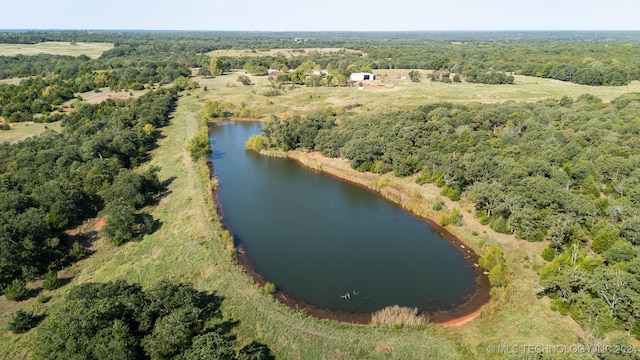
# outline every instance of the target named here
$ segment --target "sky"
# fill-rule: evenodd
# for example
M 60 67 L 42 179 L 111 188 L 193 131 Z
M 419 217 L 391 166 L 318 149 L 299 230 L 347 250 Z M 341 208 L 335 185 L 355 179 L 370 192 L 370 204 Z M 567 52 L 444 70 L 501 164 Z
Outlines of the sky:
M 145 30 L 211 30 L 234 31 L 414 31 L 481 30 L 640 30 L 640 0 L 455 0 L 451 1 L 417 0 L 324 0 L 320 1 L 296 0 L 265 1 L 261 0 L 182 0 L 178 1 L 160 0 L 112 0 L 108 1 L 64 0 L 4 0 L 0 12 L 0 29 L 56 29 Z

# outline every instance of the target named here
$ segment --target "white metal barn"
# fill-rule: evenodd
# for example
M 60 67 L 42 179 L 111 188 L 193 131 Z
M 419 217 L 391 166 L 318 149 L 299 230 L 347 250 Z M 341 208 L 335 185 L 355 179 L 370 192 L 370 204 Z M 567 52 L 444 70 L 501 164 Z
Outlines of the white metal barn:
M 361 73 L 352 73 L 350 76 L 350 80 L 353 81 L 376 80 L 375 79 L 375 75 L 371 73 L 365 72 Z

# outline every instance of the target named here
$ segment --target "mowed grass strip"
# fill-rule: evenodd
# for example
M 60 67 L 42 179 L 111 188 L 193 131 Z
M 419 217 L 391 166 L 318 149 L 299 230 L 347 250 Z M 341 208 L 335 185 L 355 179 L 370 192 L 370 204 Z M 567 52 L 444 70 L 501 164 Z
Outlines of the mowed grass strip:
M 99 57 L 106 51 L 111 49 L 115 46 L 110 43 L 88 42 L 79 42 L 75 43 L 67 42 L 42 42 L 35 44 L 0 44 L 0 56 L 14 56 L 20 54 L 29 56 L 40 54 L 63 55 L 76 56 L 85 55 L 91 58 L 95 59 Z

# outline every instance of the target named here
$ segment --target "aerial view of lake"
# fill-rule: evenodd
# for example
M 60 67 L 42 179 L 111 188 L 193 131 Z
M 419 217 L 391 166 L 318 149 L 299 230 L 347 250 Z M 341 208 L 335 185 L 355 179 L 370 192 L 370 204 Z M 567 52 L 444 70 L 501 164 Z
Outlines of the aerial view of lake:
M 432 224 L 411 214 L 367 189 L 306 168 L 291 159 L 266 157 L 244 148 L 244 143 L 251 135 L 260 134 L 262 124 L 258 122 L 223 122 L 213 126 L 210 136 L 214 174 L 219 178 L 218 198 L 225 222 L 259 274 L 296 300 L 324 309 L 353 313 L 368 313 L 393 305 L 415 307 L 428 312 L 452 308 L 466 301 L 478 288 L 478 269 L 463 257 L 463 251 L 442 237 Z

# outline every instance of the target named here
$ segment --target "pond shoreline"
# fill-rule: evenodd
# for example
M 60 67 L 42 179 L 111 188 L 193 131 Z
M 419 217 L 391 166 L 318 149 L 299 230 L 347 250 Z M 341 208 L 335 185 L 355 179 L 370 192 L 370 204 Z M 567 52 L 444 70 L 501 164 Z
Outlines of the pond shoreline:
M 434 312 L 425 312 L 429 317 L 431 323 L 447 326 L 463 324 L 480 315 L 483 306 L 490 301 L 490 293 L 491 286 L 486 273 L 479 265 L 480 256 L 465 242 L 437 223 L 434 219 L 418 214 L 411 209 L 406 207 L 393 196 L 389 196 L 367 182 L 349 174 L 343 174 L 344 170 L 352 175 L 360 173 L 350 168 L 348 169 L 334 170 L 328 163 L 329 159 L 318 153 L 313 153 L 298 151 L 289 151 L 291 152 L 261 153 L 266 156 L 286 157 L 293 160 L 307 168 L 337 179 L 363 187 L 378 194 L 395 205 L 400 206 L 414 216 L 429 223 L 443 238 L 456 247 L 467 261 L 474 265 L 476 272 L 476 290 L 466 298 L 463 303 L 455 305 L 451 308 L 439 310 Z M 372 178 L 380 177 L 372 173 Z
M 377 193 L 395 206 L 399 206 L 412 215 L 428 223 L 443 238 L 455 247 L 469 264 L 473 264 L 476 275 L 475 281 L 476 287 L 462 302 L 443 308 L 431 311 L 421 310 L 421 314 L 426 315 L 431 323 L 444 326 L 457 325 L 467 322 L 480 315 L 482 306 L 490 301 L 490 286 L 487 275 L 478 265 L 479 257 L 467 244 L 431 219 L 408 208 L 392 196 L 388 196 L 375 186 L 367 181 L 359 181 L 348 173 L 363 174 L 351 169 L 341 169 L 337 171 L 325 166 L 327 162 L 336 159 L 325 158 L 316 153 L 307 153 L 298 151 L 288 152 L 261 152 L 265 156 L 290 158 L 300 165 L 328 176 L 360 186 Z M 366 325 L 371 321 L 372 313 L 353 313 L 333 310 L 317 307 L 296 299 L 281 289 L 272 294 L 277 300 L 294 310 L 321 319 L 326 319 L 348 323 Z M 258 286 L 263 287 L 267 281 L 262 275 L 258 273 L 246 253 L 243 245 L 234 239 L 235 255 L 237 263 L 254 281 Z M 226 220 L 225 212 L 217 193 L 214 189 L 210 195 L 217 211 L 221 217 L 221 222 L 224 228 L 233 233 Z M 210 179 L 216 176 L 213 161 L 208 161 Z M 373 178 L 379 178 L 379 175 L 369 174 Z

